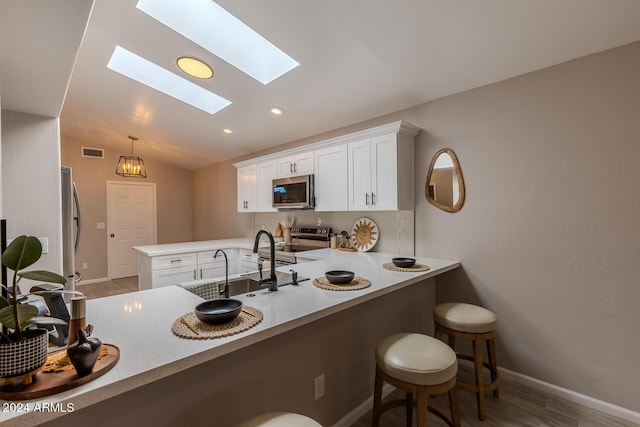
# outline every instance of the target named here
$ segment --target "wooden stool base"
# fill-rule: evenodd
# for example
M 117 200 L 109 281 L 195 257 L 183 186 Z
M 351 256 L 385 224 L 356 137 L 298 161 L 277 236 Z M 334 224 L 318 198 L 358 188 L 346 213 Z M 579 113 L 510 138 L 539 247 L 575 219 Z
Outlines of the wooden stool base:
M 378 427 L 381 415 L 388 410 L 395 407 L 402 406 L 406 407 L 406 426 L 412 426 L 413 407 L 416 407 L 418 418 L 418 427 L 427 427 L 427 412 L 430 412 L 439 417 L 451 427 L 460 427 L 459 411 L 456 390 L 456 376 L 444 383 L 435 385 L 420 385 L 404 382 L 388 375 L 377 366 L 376 371 L 372 420 L 372 427 Z M 384 381 L 395 387 L 406 392 L 406 399 L 395 399 L 381 404 Z M 447 392 L 449 397 L 450 416 L 443 409 L 436 406 L 428 405 L 428 397 L 432 395 L 444 393 Z
M 474 365 L 475 384 L 459 382 L 457 384 L 460 389 L 476 393 L 477 400 L 478 416 L 479 420 L 484 420 L 484 394 L 488 391 L 492 391 L 494 397 L 499 397 L 500 376 L 497 367 L 495 344 L 496 330 L 483 333 L 470 333 L 453 330 L 440 325 L 436 320 L 435 324 L 434 337 L 443 341 L 443 335 L 447 335 L 449 344 L 455 351 L 455 342 L 456 338 L 467 340 L 472 342 L 473 348 L 473 356 L 457 353 L 456 356 L 460 359 L 472 361 Z M 483 353 L 482 346 L 483 342 L 486 343 L 488 359 L 487 363 L 483 361 Z M 485 383 L 484 376 L 484 367 L 490 371 L 491 382 Z

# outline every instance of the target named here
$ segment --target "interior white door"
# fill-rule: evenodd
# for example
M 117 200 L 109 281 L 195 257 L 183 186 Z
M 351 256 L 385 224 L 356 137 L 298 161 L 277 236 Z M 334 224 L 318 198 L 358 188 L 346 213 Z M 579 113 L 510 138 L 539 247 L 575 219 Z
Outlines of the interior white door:
M 131 183 L 107 181 L 107 230 L 108 252 L 108 277 L 111 279 L 134 276 L 138 274 L 138 262 L 137 255 L 131 248 L 135 246 L 156 244 L 156 194 L 155 183 Z

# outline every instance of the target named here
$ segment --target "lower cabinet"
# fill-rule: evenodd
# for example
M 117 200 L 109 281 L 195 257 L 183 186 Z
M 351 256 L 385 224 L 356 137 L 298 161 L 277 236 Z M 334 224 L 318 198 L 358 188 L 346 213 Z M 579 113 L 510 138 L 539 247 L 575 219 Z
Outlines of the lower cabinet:
M 195 280 L 196 278 L 196 270 L 192 267 L 177 267 L 160 270 L 152 271 L 152 282 L 151 287 L 154 288 L 172 285 L 178 283 Z
M 173 285 L 179 283 L 202 279 L 224 277 L 226 268 L 224 255 L 218 253 L 218 258 L 214 257 L 216 250 L 165 255 L 150 257 L 139 254 L 139 289 L 141 290 Z M 238 249 L 234 248 L 224 248 L 228 261 L 229 275 L 240 273 L 241 269 L 236 261 Z

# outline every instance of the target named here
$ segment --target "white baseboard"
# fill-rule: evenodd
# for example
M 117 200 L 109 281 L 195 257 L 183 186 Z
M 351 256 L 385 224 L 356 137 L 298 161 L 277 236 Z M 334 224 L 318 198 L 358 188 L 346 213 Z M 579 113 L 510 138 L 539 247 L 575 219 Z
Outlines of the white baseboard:
M 82 279 L 82 281 L 76 285 L 82 285 L 96 283 L 107 281 L 111 280 L 110 279 L 106 277 L 102 278 L 88 279 Z
M 500 373 L 503 378 L 532 388 L 553 396 L 599 411 L 608 415 L 629 421 L 640 425 L 640 413 L 567 389 L 503 368 L 499 368 Z M 372 408 L 373 396 L 371 395 L 363 402 L 337 422 L 331 427 L 349 427 L 358 420 Z M 385 384 L 383 390 L 383 398 L 391 393 L 394 389 L 390 384 Z
M 371 395 L 363 402 L 332 426 L 333 427 L 348 427 L 352 425 L 364 415 L 373 408 L 373 395 Z M 394 391 L 395 388 L 389 384 L 385 383 L 383 387 L 383 398 L 389 394 Z
M 571 402 L 579 404 L 585 407 L 599 411 L 608 415 L 639 424 L 640 424 L 640 413 L 576 392 L 512 371 L 503 368 L 499 368 L 500 374 L 504 378 L 520 384 L 525 385 L 553 396 L 555 396 Z

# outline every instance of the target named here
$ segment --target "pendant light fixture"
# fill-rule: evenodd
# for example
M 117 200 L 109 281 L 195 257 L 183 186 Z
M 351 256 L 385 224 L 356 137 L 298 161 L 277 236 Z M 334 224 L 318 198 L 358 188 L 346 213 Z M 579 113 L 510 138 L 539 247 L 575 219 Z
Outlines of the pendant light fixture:
M 132 136 L 128 136 L 129 139 L 131 139 L 131 156 L 122 155 L 120 156 L 116 170 L 116 174 L 125 177 L 132 177 L 147 178 L 146 171 L 143 159 L 139 157 L 133 155 L 133 143 L 139 138 Z

